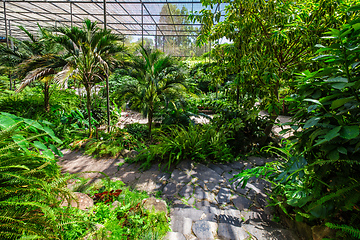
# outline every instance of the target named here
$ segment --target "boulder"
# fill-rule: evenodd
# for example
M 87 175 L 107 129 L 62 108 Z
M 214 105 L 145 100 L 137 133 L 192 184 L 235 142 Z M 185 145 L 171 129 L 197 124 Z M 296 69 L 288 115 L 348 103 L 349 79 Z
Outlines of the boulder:
M 165 212 L 166 215 L 167 213 L 167 205 L 165 201 L 163 200 L 157 199 L 154 197 L 149 197 L 151 198 L 144 199 L 143 202 L 143 207 L 148 210 L 152 211 L 153 209 L 156 212 L 161 212 L 159 211 Z

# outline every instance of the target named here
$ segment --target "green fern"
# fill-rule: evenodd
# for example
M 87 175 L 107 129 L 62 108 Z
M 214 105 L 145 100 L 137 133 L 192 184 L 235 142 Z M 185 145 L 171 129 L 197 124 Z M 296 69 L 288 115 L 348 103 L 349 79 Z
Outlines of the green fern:
M 354 227 L 346 225 L 341 225 L 335 224 L 328 222 L 324 224 L 331 229 L 336 229 L 341 230 L 347 233 L 348 233 L 354 237 L 360 239 L 360 229 L 355 229 Z

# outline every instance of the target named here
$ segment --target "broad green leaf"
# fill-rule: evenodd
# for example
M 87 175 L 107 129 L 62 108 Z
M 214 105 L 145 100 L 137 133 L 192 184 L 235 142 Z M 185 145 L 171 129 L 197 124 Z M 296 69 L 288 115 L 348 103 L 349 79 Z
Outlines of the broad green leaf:
M 52 129 L 46 126 L 44 126 L 43 129 L 55 142 L 56 140 L 56 142 L 61 144 L 63 142 L 58 138 L 56 137 Z
M 44 130 L 41 124 L 40 124 L 36 121 L 29 119 L 24 119 L 24 122 L 30 126 L 34 127 L 41 130 Z
M 42 142 L 38 141 L 34 141 L 34 143 L 33 143 L 35 147 L 39 149 L 46 150 L 47 149 L 46 144 L 45 146 Z
M 307 111 L 308 113 L 314 111 L 312 110 L 316 110 L 318 107 L 318 105 L 312 105 L 308 107 Z
M 351 139 L 356 138 L 359 134 L 359 126 L 343 126 L 340 132 L 340 136 L 343 138 L 347 139 Z
M 348 83 L 348 79 L 343 77 L 337 76 L 339 77 L 334 77 L 328 78 L 328 79 L 323 82 L 325 82 L 329 83 L 330 82 L 337 82 Z
M 329 141 L 336 137 L 340 135 L 339 132 L 341 128 L 341 126 L 337 126 L 339 127 L 336 127 L 328 132 L 325 136 L 325 138 L 328 142 Z
M 50 149 L 56 154 L 61 157 L 63 157 L 63 156 L 62 152 L 58 150 L 55 146 L 51 144 L 50 146 L 49 144 Z
M 16 144 L 20 147 L 25 151 L 28 151 L 29 143 L 24 136 L 17 134 L 15 135 L 13 135 L 12 138 Z
M 347 149 L 343 147 L 338 147 L 337 150 L 338 152 L 346 155 L 347 153 Z
M 317 146 L 322 144 L 326 142 L 328 142 L 328 140 L 326 139 L 322 139 L 322 140 L 315 142 L 317 143 L 313 146 Z
M 303 129 L 309 128 L 315 125 L 319 122 L 321 118 L 319 117 L 314 117 L 312 118 L 311 118 L 305 123 L 303 128 L 305 128 Z
M 359 30 L 360 28 L 360 23 L 355 23 L 357 24 L 353 24 L 352 26 L 354 29 L 355 30 Z
M 320 55 L 312 59 L 314 61 L 321 59 L 327 58 L 333 56 L 331 55 L 327 55 L 329 54 L 325 55 Z
M 331 107 L 333 109 L 335 109 L 344 105 L 344 104 L 353 100 L 353 97 L 349 97 L 351 98 L 344 98 L 338 99 L 332 102 Z
M 11 128 L 10 127 L 15 125 L 16 123 L 13 119 L 7 116 L 1 115 L 0 116 L 0 127 L 3 129 Z
M 318 100 L 314 99 L 305 99 L 302 101 L 312 102 L 319 105 L 322 105 Z
M 46 158 L 54 159 L 55 157 L 53 153 L 50 149 L 46 149 L 48 150 L 45 150 L 42 152 L 44 156 L 48 157 Z
M 332 88 L 340 90 L 347 86 L 348 83 L 333 83 L 329 85 L 332 87 Z

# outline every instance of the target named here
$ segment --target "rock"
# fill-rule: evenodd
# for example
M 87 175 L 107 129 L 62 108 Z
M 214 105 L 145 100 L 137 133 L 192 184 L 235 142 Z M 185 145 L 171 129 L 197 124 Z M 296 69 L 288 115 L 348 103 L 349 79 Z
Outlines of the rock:
M 216 200 L 220 205 L 229 203 L 230 202 L 230 198 L 231 194 L 230 189 L 226 188 L 221 188 L 218 193 L 216 197 Z
M 169 183 L 164 187 L 163 192 L 162 192 L 164 196 L 174 196 L 177 192 L 183 185 L 177 184 L 171 182 Z
M 112 209 L 114 209 L 121 206 L 121 203 L 119 201 L 115 201 L 110 205 L 112 205 Z
M 123 149 L 121 152 L 121 154 L 124 158 L 128 157 L 129 158 L 134 158 L 140 153 L 136 152 L 138 151 L 132 150 Z
M 196 198 L 198 200 L 204 200 L 209 199 L 209 195 L 207 191 L 206 193 L 201 187 L 197 186 L 196 188 L 195 186 L 194 198 Z
M 164 239 L 165 240 L 186 240 L 185 236 L 182 233 L 178 232 L 168 232 Z
M 227 180 L 225 181 L 229 181 L 230 183 L 230 179 L 232 179 L 234 175 L 233 174 L 228 172 L 224 172 L 222 175 L 222 177 L 223 177 Z
M 336 237 L 336 231 L 331 229 L 326 226 L 315 226 L 311 228 L 313 229 L 312 230 L 313 240 L 321 240 L 325 238 L 335 239 Z
M 251 224 L 243 224 L 243 228 L 245 228 L 247 232 L 251 233 L 250 234 L 258 239 L 275 240 L 298 240 L 299 238 L 291 231 L 287 229 L 274 228 L 272 227 L 267 226 L 267 223 L 262 222 L 259 224 L 255 224 L 257 225 Z
M 217 223 L 212 222 L 208 221 L 200 220 L 201 221 L 197 221 L 193 224 L 192 229 L 194 233 L 199 240 L 206 240 L 215 239 L 216 234 L 217 230 Z
M 175 208 L 171 210 L 171 217 L 176 216 L 180 217 L 189 218 L 193 220 L 194 221 L 200 220 L 204 213 L 203 211 L 199 210 L 190 207 L 188 208 Z
M 182 183 L 185 184 L 191 181 L 191 176 L 190 176 L 183 172 L 177 169 L 176 169 L 172 172 L 171 177 L 171 179 L 176 182 L 178 183 Z
M 206 184 L 207 189 L 212 192 L 215 191 L 219 190 L 221 188 L 219 184 L 215 182 L 210 182 Z
M 178 169 L 185 172 L 190 172 L 193 167 L 193 162 L 189 160 L 186 160 L 181 162 L 175 167 Z
M 231 201 L 232 201 L 234 205 L 238 210 L 242 210 L 249 209 L 251 205 L 253 202 L 245 197 L 243 196 L 236 195 Z
M 217 222 L 218 220 L 218 216 L 220 215 L 221 211 L 221 210 L 215 207 L 213 207 L 207 206 L 209 207 L 204 206 L 199 209 L 205 212 L 201 220 L 204 220 L 213 222 Z
M 250 237 L 248 233 L 243 229 L 240 227 L 235 226 L 230 224 L 224 223 L 219 223 L 218 231 L 218 235 L 220 239 L 227 240 L 242 240 L 246 239 Z
M 71 199 L 70 204 L 70 206 L 79 208 L 79 209 L 83 210 L 87 210 L 94 206 L 94 202 L 92 198 L 91 198 L 87 195 L 83 193 L 78 192 L 74 192 L 73 194 L 75 198 L 76 199 Z M 66 199 L 59 205 L 62 206 L 69 206 L 69 205 Z
M 180 232 L 184 234 L 185 236 L 187 235 L 191 235 L 192 231 L 191 229 L 192 229 L 193 220 L 189 218 L 185 217 L 175 216 L 171 218 L 171 227 L 172 231 L 176 232 Z
M 264 158 L 257 157 L 251 156 L 252 157 L 248 157 L 248 161 L 254 165 L 257 166 L 261 166 L 265 165 L 265 161 L 266 162 Z
M 170 173 L 161 173 L 157 176 L 157 180 L 162 182 L 167 181 L 170 179 L 171 175 Z
M 185 185 L 179 192 L 179 194 L 182 198 L 183 197 L 187 199 L 191 197 L 193 193 L 194 188 L 192 187 L 194 186 L 187 184 L 189 185 Z
M 201 180 L 205 183 L 212 182 L 223 182 L 224 180 L 218 173 L 202 164 L 198 164 L 197 166 L 193 168 L 193 177 L 196 177 Z
M 245 166 L 244 163 L 237 161 L 239 162 L 233 162 L 228 164 L 228 166 L 229 166 L 234 169 L 238 170 L 242 170 L 244 167 Z
M 208 167 L 213 170 L 220 175 L 222 175 L 224 171 L 222 168 L 217 165 L 213 164 L 209 164 Z
M 149 197 L 151 198 L 144 199 L 143 202 L 143 207 L 148 210 L 152 211 L 153 209 L 156 212 L 165 212 L 166 215 L 167 213 L 167 205 L 165 201 L 163 200 L 157 199 L 154 197 Z

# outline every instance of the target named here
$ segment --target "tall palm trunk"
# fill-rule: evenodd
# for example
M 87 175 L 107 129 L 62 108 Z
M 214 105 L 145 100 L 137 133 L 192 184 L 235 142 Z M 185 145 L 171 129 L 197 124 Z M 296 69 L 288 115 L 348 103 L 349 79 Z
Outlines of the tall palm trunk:
M 152 123 L 153 119 L 153 109 L 150 109 L 148 115 L 148 121 L 149 135 L 150 140 L 151 138 Z
M 46 112 L 49 112 L 50 108 L 49 105 L 50 94 L 49 93 L 49 86 L 50 88 L 49 82 L 46 81 L 44 84 L 44 108 Z
M 88 114 L 89 128 L 89 135 L 91 139 L 92 134 L 91 117 L 91 88 L 88 84 L 86 85 L 85 86 L 85 87 L 87 95 L 86 94 L 87 102 L 87 110 Z

